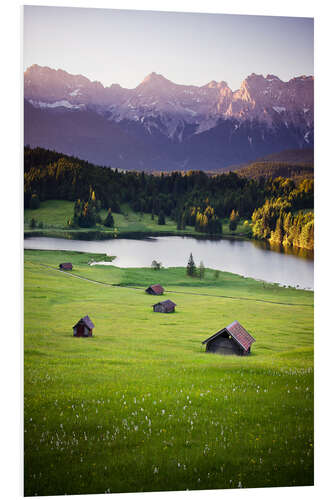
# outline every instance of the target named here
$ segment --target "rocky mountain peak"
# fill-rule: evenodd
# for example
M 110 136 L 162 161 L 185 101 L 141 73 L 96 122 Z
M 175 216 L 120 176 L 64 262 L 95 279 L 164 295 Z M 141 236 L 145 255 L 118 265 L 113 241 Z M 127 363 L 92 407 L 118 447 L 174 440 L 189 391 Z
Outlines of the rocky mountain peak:
M 271 74 L 267 74 L 266 79 L 268 81 L 274 81 L 281 82 L 280 78 L 279 78 L 275 75 Z
M 147 85 L 152 86 L 165 85 L 172 84 L 172 82 L 164 77 L 164 76 L 155 72 L 152 72 L 144 78 L 143 82 L 139 85 L 139 87 L 144 85 L 147 86 Z
M 163 166 L 167 169 L 177 168 L 210 166 L 214 168 L 223 164 L 233 164 L 258 157 L 265 151 L 269 153 L 284 149 L 309 147 L 313 146 L 313 76 L 298 76 L 285 83 L 273 74 L 261 75 L 253 73 L 245 79 L 239 89 L 233 92 L 225 81 L 212 80 L 204 86 L 176 84 L 156 72 L 151 72 L 136 88 L 126 89 L 115 83 L 106 87 L 81 75 L 72 75 L 63 70 L 42 67 L 36 64 L 27 69 L 24 76 L 25 115 L 26 119 L 25 139 L 28 143 L 71 153 L 79 151 L 88 160 L 103 164 L 113 164 L 122 168 Z M 194 144 L 193 155 L 188 144 Z M 131 151 L 136 153 L 132 159 Z
M 214 80 L 210 81 L 207 85 L 206 83 L 205 87 L 212 88 L 216 88 L 218 85 L 217 81 Z
M 33 106 L 45 109 L 64 108 L 71 110 L 83 110 L 89 107 L 110 120 L 117 123 L 128 120 L 143 124 L 150 134 L 154 127 L 161 127 L 161 134 L 183 141 L 183 129 L 188 125 L 195 126 L 196 135 L 215 127 L 222 120 L 235 119 L 241 122 L 257 120 L 272 128 L 279 122 L 288 128 L 290 124 L 302 127 L 304 135 L 313 128 L 313 77 L 302 76 L 294 78 L 285 83 L 273 74 L 264 75 L 253 73 L 244 79 L 238 91 L 233 92 L 225 81 L 213 80 L 202 86 L 176 84 L 156 72 L 149 73 L 135 89 L 126 89 L 115 83 L 106 88 L 100 82 L 93 82 L 81 75 L 72 75 L 64 71 L 33 65 L 25 71 L 24 92 L 25 97 Z

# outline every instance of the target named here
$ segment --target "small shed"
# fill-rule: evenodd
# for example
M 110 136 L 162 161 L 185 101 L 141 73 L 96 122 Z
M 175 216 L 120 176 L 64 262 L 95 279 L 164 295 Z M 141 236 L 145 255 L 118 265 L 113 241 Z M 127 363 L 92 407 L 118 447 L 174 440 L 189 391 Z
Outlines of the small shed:
M 238 321 L 234 321 L 229 325 L 216 333 L 201 343 L 206 345 L 206 352 L 216 353 L 226 355 L 231 354 L 235 354 L 243 356 L 250 354 L 251 346 L 255 340 Z
M 153 307 L 154 312 L 171 313 L 175 311 L 175 308 L 176 304 L 170 300 L 165 300 L 165 301 L 154 304 Z
M 72 266 L 73 267 L 71 263 L 67 262 L 69 263 L 63 263 L 59 264 L 59 268 L 62 270 L 72 270 Z
M 73 327 L 73 336 L 80 337 L 91 337 L 92 335 L 92 331 L 95 326 L 91 320 L 88 315 L 79 320 Z
M 164 292 L 164 288 L 159 284 L 154 284 L 156 285 L 151 285 L 144 291 L 146 292 L 153 295 L 162 295 Z

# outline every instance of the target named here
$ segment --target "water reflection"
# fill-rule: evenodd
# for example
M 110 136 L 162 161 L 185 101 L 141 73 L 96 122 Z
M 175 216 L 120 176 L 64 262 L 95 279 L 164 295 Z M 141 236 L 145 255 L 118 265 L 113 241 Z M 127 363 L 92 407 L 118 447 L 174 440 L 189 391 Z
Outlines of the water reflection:
M 285 246 L 271 243 L 264 241 L 253 240 L 253 244 L 259 248 L 266 248 L 264 249 L 284 254 L 291 255 L 299 257 L 310 260 L 314 260 L 314 251 L 301 248 L 297 247 Z

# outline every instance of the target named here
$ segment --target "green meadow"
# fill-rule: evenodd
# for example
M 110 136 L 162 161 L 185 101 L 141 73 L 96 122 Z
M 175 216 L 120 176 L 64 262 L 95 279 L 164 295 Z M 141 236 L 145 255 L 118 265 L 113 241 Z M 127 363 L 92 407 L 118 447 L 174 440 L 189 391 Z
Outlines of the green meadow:
M 73 229 L 68 227 L 67 221 L 73 216 L 74 202 L 63 200 L 48 200 L 41 202 L 39 209 L 25 209 L 24 214 L 24 228 L 26 232 L 32 235 L 37 232 L 45 236 L 56 236 L 65 237 L 67 232 L 74 233 L 100 232 L 107 234 L 114 233 L 109 229 L 101 224 L 97 224 L 91 228 L 82 228 Z M 118 234 L 130 236 L 131 234 L 142 233 L 153 233 L 183 235 L 202 235 L 191 226 L 187 226 L 185 230 L 178 230 L 176 222 L 169 217 L 165 217 L 165 225 L 157 225 L 158 218 L 156 215 L 152 221 L 151 214 L 135 212 L 126 204 L 121 205 L 121 213 L 113 213 L 115 225 Z M 246 235 L 251 231 L 251 227 L 245 221 L 241 221 L 234 232 L 229 230 L 229 219 L 222 220 L 223 234 L 228 236 L 233 235 L 237 236 Z M 32 218 L 36 219 L 37 225 L 36 229 L 30 229 L 30 223 Z M 102 222 L 106 217 L 107 211 L 103 209 L 99 212 Z M 42 222 L 42 228 L 37 227 Z
M 96 256 L 85 253 L 25 250 L 24 428 L 25 496 L 96 493 L 268 487 L 313 485 L 313 293 L 269 284 L 227 273 L 207 269 L 203 279 L 187 277 L 185 268 L 149 269 L 121 269 L 114 266 L 88 265 Z M 256 340 L 249 357 L 225 356 L 206 353 L 201 341 L 237 319 Z M 145 286 L 160 282 L 166 290 L 163 299 L 171 299 L 178 305 L 174 314 L 153 313 L 151 305 L 162 299 L 144 293 Z M 95 325 L 93 338 L 73 338 L 72 326 L 87 313 Z M 58 272 L 58 263 L 73 262 L 73 272 Z

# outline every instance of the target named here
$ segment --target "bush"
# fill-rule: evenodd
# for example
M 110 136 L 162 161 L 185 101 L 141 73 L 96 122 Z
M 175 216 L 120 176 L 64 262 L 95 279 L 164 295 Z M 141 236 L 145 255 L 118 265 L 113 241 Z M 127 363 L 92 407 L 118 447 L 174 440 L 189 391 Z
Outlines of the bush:
M 162 267 L 162 263 L 160 262 L 155 261 L 157 260 L 153 260 L 151 265 L 152 269 L 156 270 L 160 270 Z
M 68 227 L 73 228 L 77 227 L 77 225 L 74 220 L 73 218 L 69 218 L 67 221 L 67 223 Z

